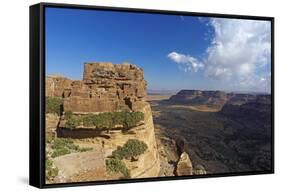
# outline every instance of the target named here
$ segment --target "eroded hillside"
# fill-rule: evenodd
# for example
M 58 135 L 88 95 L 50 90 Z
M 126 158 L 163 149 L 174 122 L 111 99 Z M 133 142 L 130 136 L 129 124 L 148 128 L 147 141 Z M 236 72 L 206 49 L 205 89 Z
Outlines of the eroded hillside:
M 84 65 L 83 80 L 71 80 L 64 77 L 54 76 L 46 78 L 46 135 L 47 139 L 46 154 L 46 173 L 47 181 L 52 183 L 71 182 L 133 178 L 158 177 L 160 169 L 160 164 L 155 137 L 153 120 L 151 110 L 149 103 L 145 101 L 146 91 L 146 82 L 143 77 L 143 70 L 134 65 L 128 63 L 117 65 L 110 63 L 88 63 Z
M 254 94 L 228 93 L 216 91 L 183 90 L 167 99 L 158 100 L 154 97 L 150 102 L 153 112 L 154 124 L 157 132 L 161 132 L 161 134 L 155 134 L 167 142 L 170 140 L 182 140 L 186 143 L 184 149 L 188 153 L 193 165 L 194 174 L 204 172 L 204 170 L 207 174 L 258 171 L 269 171 L 271 168 L 271 135 L 271 95 L 267 94 Z M 168 156 L 171 164 L 176 161 L 174 152 L 170 151 Z M 166 146 L 171 148 L 171 142 Z M 165 149 L 169 152 L 169 148 Z

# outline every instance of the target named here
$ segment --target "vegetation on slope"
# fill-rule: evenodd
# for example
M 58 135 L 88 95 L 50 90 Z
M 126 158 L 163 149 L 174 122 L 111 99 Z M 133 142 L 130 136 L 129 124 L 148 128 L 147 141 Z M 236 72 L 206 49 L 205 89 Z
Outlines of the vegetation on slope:
M 122 125 L 123 128 L 128 129 L 137 126 L 137 125 L 140 121 L 144 120 L 144 114 L 141 112 L 127 112 L 123 111 L 125 112 L 109 112 L 97 114 L 90 114 L 79 116 L 74 115 L 70 112 L 65 112 L 66 126 L 68 128 L 75 128 L 80 125 L 82 125 L 85 127 L 90 127 L 94 126 L 98 129 L 113 129 L 118 125 Z
M 52 160 L 51 160 L 47 157 L 45 161 L 45 165 L 46 169 L 45 174 L 46 172 L 46 179 L 50 181 L 54 179 L 53 178 L 57 176 L 58 174 L 58 170 L 53 164 Z
M 46 113 L 51 113 L 60 115 L 61 111 L 61 106 L 63 102 L 64 101 L 60 98 L 56 97 L 46 97 L 45 104 L 46 109 Z
M 54 139 L 49 142 L 51 147 L 52 151 L 50 154 L 52 158 L 53 158 L 64 155 L 69 154 L 73 152 L 83 152 L 88 151 L 93 149 L 91 148 L 80 148 L 79 146 L 75 145 L 73 141 L 71 139 L 61 138 L 57 138 L 55 139 Z
M 51 181 L 53 181 L 56 176 L 57 176 L 59 171 L 57 167 L 55 166 L 53 162 L 53 158 L 72 153 L 77 152 L 83 152 L 88 151 L 93 149 L 91 148 L 82 148 L 74 144 L 74 143 L 71 139 L 61 138 L 55 138 L 47 137 L 46 144 L 46 151 L 45 170 L 46 180 Z
M 107 159 L 106 162 L 106 166 L 109 171 L 117 173 L 119 172 L 123 174 L 125 178 L 129 178 L 130 177 L 130 173 L 122 159 L 130 159 L 131 157 L 135 157 L 140 155 L 144 153 L 147 149 L 148 148 L 146 144 L 142 141 L 135 139 L 129 139 L 122 147 L 118 147 L 115 151 L 112 152 L 112 154 L 111 158 Z
M 119 146 L 116 150 L 112 152 L 112 157 L 118 159 L 122 160 L 123 158 L 128 159 L 135 156 L 138 156 L 144 153 L 147 149 L 147 145 L 142 141 L 135 139 L 130 139 L 121 147 Z
M 110 158 L 106 160 L 106 167 L 108 171 L 116 173 L 120 172 L 121 173 L 124 175 L 124 178 L 130 178 L 130 173 L 124 162 L 119 159 L 111 158 Z

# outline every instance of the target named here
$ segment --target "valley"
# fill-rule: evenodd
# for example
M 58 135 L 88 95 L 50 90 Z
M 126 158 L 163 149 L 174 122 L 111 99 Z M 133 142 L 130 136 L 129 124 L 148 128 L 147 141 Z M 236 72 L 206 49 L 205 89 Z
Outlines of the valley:
M 163 177 L 248 172 L 271 171 L 271 160 L 271 94 L 229 93 L 221 91 L 188 90 L 153 92 L 147 94 L 146 87 L 147 83 L 144 79 L 142 69 L 128 63 L 119 64 L 105 63 L 84 63 L 83 80 L 71 80 L 65 77 L 55 76 L 46 77 L 46 183 L 80 182 L 106 180 Z
M 180 96 L 175 95 L 168 99 L 155 99 L 150 100 L 148 95 L 148 99 L 152 107 L 154 121 L 156 132 L 160 131 L 173 140 L 184 140 L 187 146 L 186 149 L 190 157 L 194 167 L 202 167 L 206 170 L 207 174 L 263 171 L 270 170 L 271 166 L 271 99 L 270 95 L 227 94 L 223 92 L 214 92 L 211 97 L 212 92 L 205 92 L 208 96 L 199 96 L 203 93 L 192 91 L 185 91 L 185 96 L 181 91 Z M 170 157 L 174 163 L 178 160 Z M 157 134 L 155 138 L 159 138 Z

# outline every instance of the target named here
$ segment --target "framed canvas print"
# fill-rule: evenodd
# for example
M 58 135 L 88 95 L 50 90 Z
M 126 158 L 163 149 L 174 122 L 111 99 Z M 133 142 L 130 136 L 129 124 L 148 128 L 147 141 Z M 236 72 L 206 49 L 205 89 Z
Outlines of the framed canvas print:
M 167 180 L 245 175 L 274 173 L 274 18 L 270 17 L 233 15 L 156 10 L 152 10 L 43 3 L 30 6 L 30 184 L 39 188 L 52 187 Z

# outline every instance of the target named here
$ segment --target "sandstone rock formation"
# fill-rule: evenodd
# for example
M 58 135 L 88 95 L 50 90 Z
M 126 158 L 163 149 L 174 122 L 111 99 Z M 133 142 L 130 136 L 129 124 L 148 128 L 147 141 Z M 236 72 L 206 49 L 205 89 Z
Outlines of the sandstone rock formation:
M 178 161 L 176 169 L 176 173 L 174 173 L 178 176 L 182 176 L 191 175 L 193 174 L 193 170 L 192 163 L 189 157 L 189 155 L 185 152 L 183 152 L 180 157 L 179 161 Z
M 176 139 L 177 150 L 179 153 L 180 154 L 187 151 L 188 149 L 186 140 L 183 138 L 180 137 Z
M 104 147 L 106 151 L 109 151 L 108 155 L 119 146 L 123 145 L 130 139 L 137 139 L 146 143 L 148 147 L 144 154 L 140 155 L 136 161 L 132 161 L 128 160 L 125 161 L 126 165 L 130 170 L 132 179 L 134 178 L 157 177 L 159 173 L 160 169 L 160 164 L 155 137 L 154 128 L 151 110 L 150 106 L 147 102 L 141 111 L 145 114 L 144 119 L 144 124 L 131 129 L 127 133 L 123 133 L 119 130 L 109 131 L 110 137 L 111 138 L 104 140 Z
M 117 65 L 110 63 L 86 63 L 84 66 L 83 80 L 80 81 L 76 80 L 73 81 L 63 77 L 47 77 L 46 82 L 46 96 L 56 96 L 65 98 L 64 103 L 64 111 L 71 111 L 75 113 L 92 112 L 106 112 L 120 110 L 124 108 L 127 108 L 133 111 L 141 109 L 145 100 L 146 92 L 146 82 L 143 77 L 143 70 L 134 65 L 126 63 Z
M 207 174 L 207 172 L 203 166 L 201 165 L 196 165 L 193 169 L 193 174 L 196 175 L 202 175 Z
M 56 114 L 52 114 L 48 113 L 47 115 L 46 113 L 46 129 L 45 131 L 46 135 L 51 136 L 49 137 L 54 137 L 56 134 L 56 129 L 58 125 L 60 119 L 58 115 Z
M 146 143 L 148 147 L 144 154 L 141 155 L 133 161 L 125 160 L 126 166 L 130 170 L 131 178 L 157 177 L 160 170 L 160 164 L 155 137 L 154 128 L 151 109 L 149 103 L 145 101 L 146 93 L 146 82 L 143 76 L 143 70 L 134 65 L 126 63 L 121 64 L 104 63 L 88 63 L 84 64 L 83 80 L 72 80 L 62 77 L 46 77 L 46 96 L 55 97 L 61 97 L 63 101 L 62 109 L 64 113 L 70 110 L 74 115 L 95 114 L 106 112 L 129 111 L 136 111 L 144 113 L 144 119 L 143 123 L 137 125 L 137 126 L 126 131 L 115 129 L 99 130 L 92 128 L 85 129 L 81 128 L 74 129 L 64 128 L 64 116 L 61 116 L 57 131 L 59 136 L 66 137 L 71 137 L 77 139 L 83 139 L 86 135 L 88 139 L 94 138 L 99 142 L 102 147 L 104 158 L 108 157 L 118 146 L 122 146 L 130 139 L 137 139 Z M 99 180 L 105 177 L 92 177 L 92 180 Z M 104 169 L 104 163 L 100 163 L 99 169 Z M 59 159 L 55 159 L 55 164 L 61 164 Z M 75 177 L 85 177 L 85 175 L 80 174 Z M 113 179 L 118 177 L 107 177 L 107 179 Z M 70 157 L 77 157 L 76 154 Z M 61 170 L 67 170 L 61 168 L 57 167 Z M 86 172 L 90 174 L 91 172 Z
M 267 94 L 258 94 L 236 93 L 228 93 L 221 91 L 211 91 L 191 90 L 181 90 L 175 95 L 171 96 L 168 102 L 174 104 L 195 105 L 205 105 L 211 107 L 215 107 L 219 109 L 219 110 L 222 109 L 225 104 L 236 105 L 241 105 L 245 103 L 254 102 L 264 103 L 271 104 L 271 96 Z
M 171 96 L 171 99 L 170 97 L 169 102 L 176 104 L 188 104 L 193 105 L 200 104 L 204 104 L 212 106 L 222 107 L 227 100 L 228 98 L 226 93 L 221 91 L 209 91 L 191 90 L 181 90 L 175 95 Z
M 252 95 L 251 97 L 247 96 L 243 96 L 243 100 L 247 100 L 246 101 L 242 101 L 242 96 L 239 96 L 240 100 L 239 99 L 239 103 L 237 103 L 238 98 L 235 96 L 226 103 L 220 112 L 221 113 L 227 116 L 230 116 L 234 118 L 251 118 L 254 120 L 256 117 L 256 120 L 265 120 L 270 121 L 271 113 L 271 96 L 269 95 L 260 95 L 256 96 Z M 232 100 L 235 98 L 235 101 Z
M 69 79 L 65 77 L 59 76 L 50 76 L 48 77 L 47 77 L 45 82 L 46 90 L 46 96 L 53 97 L 64 97 L 64 91 L 71 88 L 72 80 Z
M 80 175 L 90 171 L 94 172 L 98 172 L 97 177 L 95 177 L 96 180 L 100 180 L 107 179 L 106 174 L 106 170 L 103 153 L 101 148 L 97 146 L 96 145 L 95 150 L 87 152 L 77 153 L 73 153 L 66 155 L 61 156 L 54 159 L 54 163 L 60 170 L 58 175 L 55 180 L 56 183 L 71 182 L 73 182 L 72 178 Z M 83 181 L 91 181 L 91 177 L 86 178 L 84 177 L 85 178 L 79 180 L 80 182 Z

